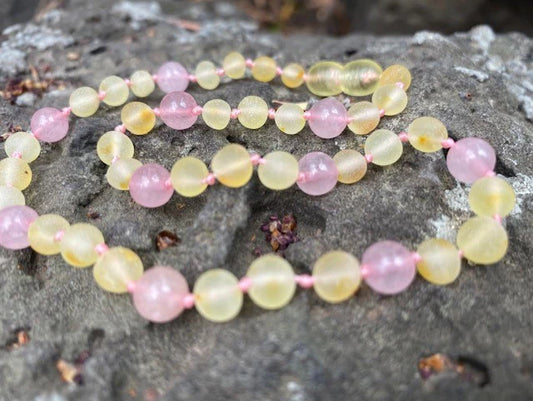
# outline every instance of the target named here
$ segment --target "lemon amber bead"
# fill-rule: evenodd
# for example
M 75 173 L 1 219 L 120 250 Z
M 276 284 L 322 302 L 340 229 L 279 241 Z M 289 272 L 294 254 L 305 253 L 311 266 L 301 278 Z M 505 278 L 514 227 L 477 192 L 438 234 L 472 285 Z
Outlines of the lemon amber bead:
M 125 127 L 132 133 L 136 135 L 144 135 L 151 131 L 155 125 L 156 119 L 153 110 L 147 105 L 141 102 L 131 102 L 124 106 L 121 112 L 121 119 Z
M 194 197 L 199 195 L 205 191 L 208 185 L 202 181 L 208 176 L 209 172 L 204 162 L 194 157 L 184 157 L 176 162 L 172 168 L 171 173 L 171 181 L 174 188 L 178 194 L 187 197 Z
M 41 151 L 41 147 L 39 142 L 34 136 L 27 132 L 18 132 L 10 135 L 7 139 L 4 146 L 4 149 L 8 157 L 12 157 L 14 153 L 18 153 L 21 155 L 21 159 L 29 163 L 35 160 L 39 155 Z
M 28 238 L 31 248 L 37 252 L 44 255 L 53 255 L 60 252 L 60 240 L 55 236 L 61 231 L 66 231 L 70 226 L 67 220 L 60 216 L 55 214 L 48 214 L 40 216 L 35 220 L 31 224 L 28 231 Z
M 299 171 L 298 162 L 296 158 L 288 152 L 280 151 L 275 151 L 264 156 L 264 163 L 258 166 L 258 177 L 264 186 L 272 190 L 283 190 L 288 188 L 294 184 L 297 180 Z
M 393 84 L 391 85 L 386 85 L 378 87 L 372 96 L 372 103 L 376 105 L 379 109 L 383 109 L 385 115 L 389 116 L 396 115 L 402 112 L 407 105 L 408 101 L 407 95 L 405 91 L 397 86 Z
M 10 206 L 21 205 L 25 205 L 25 197 L 19 189 L 12 186 L 0 185 L 0 209 Z
M 367 59 L 351 61 L 344 66 L 341 76 L 341 90 L 345 93 L 352 96 L 365 96 L 371 94 L 376 90 L 382 71 L 382 67 L 374 61 Z
M 288 104 L 284 104 L 277 109 L 275 115 L 275 122 L 277 126 L 282 132 L 291 135 L 297 134 L 305 127 L 304 111 L 299 105 L 287 103 Z
M 110 106 L 119 106 L 123 104 L 128 100 L 129 94 L 129 89 L 125 81 L 121 78 L 117 76 L 109 76 L 102 81 L 99 87 L 100 91 L 106 93 L 102 101 Z
M 338 181 L 345 184 L 352 184 L 362 179 L 366 173 L 367 169 L 367 162 L 363 155 L 357 151 L 352 149 L 346 149 L 338 152 L 333 158 L 339 172 Z
M 236 144 L 231 144 L 224 147 L 216 153 L 211 162 L 211 168 L 215 176 L 223 185 L 235 188 L 244 186 L 251 178 L 253 171 L 253 166 L 248 151 L 243 146 Z
M 448 133 L 446 128 L 442 122 L 432 117 L 426 117 L 428 116 L 415 119 L 408 127 L 408 138 L 411 145 L 416 149 L 423 152 L 434 152 L 442 149 L 442 141 L 448 139 Z
M 9 157 L 0 160 L 0 185 L 14 186 L 20 190 L 23 190 L 28 187 L 31 182 L 32 172 L 27 162 L 21 159 Z
M 291 63 L 284 68 L 281 75 L 281 79 L 284 85 L 290 88 L 297 88 L 303 84 L 304 80 L 305 71 L 301 65 L 296 63 Z
M 73 114 L 79 117 L 87 117 L 91 116 L 96 113 L 98 109 L 100 104 L 100 100 L 97 92 L 93 89 L 89 87 L 82 87 L 75 90 L 71 95 L 69 101 L 69 105 L 71 108 Z
M 93 275 L 98 285 L 105 290 L 114 293 L 124 293 L 128 291 L 128 283 L 134 282 L 140 279 L 143 274 L 144 267 L 141 260 L 137 254 L 128 248 L 120 247 L 114 247 L 109 249 L 106 253 L 99 257 L 93 268 Z
M 245 127 L 251 129 L 258 129 L 264 125 L 268 117 L 268 106 L 265 101 L 261 98 L 257 96 L 247 96 L 241 100 L 238 106 L 240 113 L 238 116 L 239 122 Z
M 223 68 L 227 76 L 232 79 L 239 79 L 244 77 L 246 69 L 246 61 L 244 57 L 240 53 L 236 52 L 231 52 L 224 58 L 223 63 Z
M 131 177 L 138 168 L 142 166 L 141 162 L 135 159 L 129 158 L 131 159 L 120 159 L 113 163 L 109 168 L 106 174 L 106 178 L 109 184 L 114 188 L 120 190 L 128 190 Z
M 458 249 L 452 243 L 443 239 L 433 238 L 425 241 L 418 246 L 417 251 L 422 260 L 417 263 L 417 268 L 420 275 L 429 282 L 439 285 L 446 285 L 452 283 L 459 275 L 461 268 L 461 258 Z
M 475 263 L 487 265 L 495 263 L 504 257 L 508 246 L 508 237 L 504 228 L 495 220 L 489 217 L 481 216 L 477 216 L 466 221 L 459 229 L 457 236 L 457 245 L 464 253 L 465 258 Z
M 384 70 L 379 81 L 378 86 L 381 86 L 390 84 L 403 83 L 403 88 L 406 92 L 411 83 L 411 74 L 409 70 L 405 67 L 401 65 L 392 65 Z
M 340 94 L 342 91 L 341 82 L 343 69 L 342 65 L 336 62 L 328 61 L 323 61 L 315 64 L 308 70 L 306 84 L 309 91 L 318 96 L 332 96 Z
M 96 262 L 98 255 L 95 249 L 97 245 L 104 243 L 104 238 L 99 229 L 92 225 L 84 223 L 77 223 L 66 229 L 60 243 L 60 249 L 63 259 L 69 264 L 75 267 L 88 267 Z
M 275 78 L 277 70 L 277 66 L 275 60 L 269 57 L 265 56 L 261 56 L 254 60 L 254 64 L 251 71 L 253 78 L 261 82 L 268 82 Z
M 382 129 L 378 129 L 371 134 L 366 140 L 364 147 L 365 154 L 372 156 L 372 163 L 382 166 L 390 165 L 397 161 L 401 156 L 403 152 L 403 146 L 398 136 L 393 131 Z
M 331 251 L 321 256 L 315 263 L 313 268 L 314 288 L 319 297 L 325 301 L 332 303 L 336 303 L 344 301 L 351 297 L 359 287 L 361 282 L 361 278 L 359 262 L 354 256 L 346 252 L 340 251 Z
M 223 100 L 219 99 L 214 99 L 209 101 L 203 106 L 202 111 L 202 117 L 204 121 L 209 127 L 217 130 L 221 130 L 227 127 L 230 121 L 231 113 L 231 108 L 228 103 Z
M 380 115 L 379 108 L 370 102 L 366 101 L 363 101 L 352 104 L 348 110 L 347 113 L 349 120 L 348 128 L 357 135 L 366 135 L 375 129 L 378 125 L 380 121 Z
M 155 83 L 151 74 L 148 71 L 141 70 L 134 72 L 130 78 L 131 90 L 136 97 L 143 98 L 149 96 L 155 89 Z
M 484 216 L 492 216 L 497 215 L 501 217 L 507 216 L 513 210 L 516 200 L 515 193 L 511 185 L 504 180 L 498 177 L 484 177 L 474 182 L 471 188 L 469 196 L 469 203 L 471 208 L 477 215 Z
M 101 136 L 97 143 L 97 153 L 101 161 L 107 165 L 111 165 L 115 157 L 120 159 L 123 158 L 131 158 L 134 153 L 134 147 L 132 141 L 123 133 L 115 131 L 110 131 Z
M 215 65 L 209 61 L 201 61 L 197 66 L 195 72 L 197 82 L 199 86 L 205 89 L 210 90 L 214 89 L 219 86 L 220 81 L 220 77 L 217 73 Z

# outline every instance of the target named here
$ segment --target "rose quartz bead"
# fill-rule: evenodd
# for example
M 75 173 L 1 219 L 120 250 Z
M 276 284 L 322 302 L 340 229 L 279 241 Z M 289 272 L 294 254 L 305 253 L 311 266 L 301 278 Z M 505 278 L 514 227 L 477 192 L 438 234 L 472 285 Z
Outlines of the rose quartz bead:
M 182 312 L 184 308 L 182 303 L 183 297 L 189 293 L 187 283 L 183 275 L 171 267 L 161 266 L 156 266 L 146 270 L 139 280 L 134 283 L 133 296 L 134 305 L 140 315 L 146 319 L 153 322 L 162 323 L 167 322 L 177 317 Z
M 310 115 L 308 122 L 313 133 L 319 137 L 327 139 L 336 137 L 341 134 L 347 125 L 347 112 L 343 104 L 334 98 L 326 98 L 315 103 L 309 111 Z
M 166 95 L 162 100 L 160 104 L 160 117 L 169 127 L 180 130 L 186 129 L 192 126 L 196 121 L 198 117 L 193 111 L 197 104 L 194 98 L 189 94 L 185 92 L 173 92 Z
M 335 187 L 338 177 L 338 170 L 333 159 L 324 153 L 320 152 L 311 152 L 303 157 L 299 162 L 299 168 L 300 176 L 297 182 L 297 184 L 302 191 L 310 195 L 322 195 L 330 191 Z
M 0 210 L 0 246 L 10 249 L 16 250 L 25 248 L 29 246 L 28 231 L 30 225 L 39 215 L 32 209 L 30 207 L 17 205 L 4 208 Z
M 398 293 L 406 289 L 411 283 L 415 277 L 416 269 L 415 262 L 410 251 L 399 243 L 394 241 L 382 241 L 374 244 L 365 251 L 362 257 L 362 262 L 363 268 L 366 268 L 365 279 L 366 283 L 376 292 L 389 295 Z
M 180 63 L 174 62 L 167 62 L 162 65 L 157 72 L 157 83 L 159 87 L 163 92 L 168 93 L 176 91 L 184 91 L 187 87 L 189 83 L 188 73 L 184 67 Z
M 168 202 L 173 193 L 173 188 L 170 182 L 170 173 L 163 167 L 157 164 L 146 164 L 135 170 L 131 177 L 129 184 L 129 190 L 132 197 L 135 202 L 145 207 L 152 208 L 161 206 Z
M 59 141 L 67 135 L 69 127 L 68 116 L 60 110 L 54 108 L 46 107 L 38 110 L 34 113 L 31 119 L 31 130 L 36 138 L 44 142 L 50 142 L 50 143 Z
M 495 152 L 491 145 L 479 138 L 469 137 L 457 141 L 449 150 L 447 156 L 447 165 L 450 172 L 457 180 L 468 184 L 472 183 L 494 169 L 496 162 L 496 157 Z

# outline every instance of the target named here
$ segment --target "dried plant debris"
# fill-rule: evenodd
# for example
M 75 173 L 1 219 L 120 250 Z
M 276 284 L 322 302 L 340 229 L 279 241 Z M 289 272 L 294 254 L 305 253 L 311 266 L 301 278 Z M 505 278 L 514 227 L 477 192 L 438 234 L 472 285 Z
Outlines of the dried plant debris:
M 265 239 L 271 246 L 273 251 L 277 252 L 280 251 L 284 251 L 289 245 L 298 241 L 297 232 L 296 234 L 297 224 L 296 219 L 293 215 L 289 215 L 282 216 L 281 220 L 277 215 L 270 216 L 269 221 L 262 225 L 261 229 L 265 234 Z
M 480 387 L 487 385 L 490 381 L 490 376 L 489 371 L 486 365 L 474 358 L 465 356 L 460 356 L 453 358 L 444 354 L 438 353 L 428 357 L 419 359 L 418 370 L 421 378 L 426 381 L 443 373 L 451 373 L 455 374 L 459 377 Z
M 174 233 L 167 230 L 163 230 L 157 234 L 156 240 L 156 244 L 159 251 L 161 251 L 169 247 L 175 246 L 182 241 L 181 240 L 175 233 Z
M 5 349 L 10 350 L 16 349 L 29 343 L 30 342 L 29 329 L 16 329 L 15 332 L 14 338 L 13 338 L 6 344 Z
M 53 82 L 53 79 L 42 79 L 39 73 L 35 67 L 30 66 L 31 76 L 30 78 L 17 78 L 19 77 L 8 79 L 3 90 L 0 91 L 0 95 L 6 100 L 13 104 L 15 103 L 17 98 L 23 94 L 29 92 L 39 96 L 48 89 Z

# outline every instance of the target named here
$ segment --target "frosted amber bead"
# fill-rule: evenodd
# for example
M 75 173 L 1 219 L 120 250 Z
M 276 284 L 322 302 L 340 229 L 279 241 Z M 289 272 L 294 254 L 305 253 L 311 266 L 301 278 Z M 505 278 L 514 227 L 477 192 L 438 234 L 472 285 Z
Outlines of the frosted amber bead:
M 153 110 L 147 105 L 141 102 L 131 102 L 124 106 L 121 112 L 121 120 L 125 127 L 132 133 L 136 135 L 144 135 L 151 131 L 155 125 L 156 119 Z
M 107 165 L 111 165 L 115 157 L 120 158 L 131 158 L 134 153 L 134 147 L 132 141 L 123 133 L 115 131 L 109 131 L 100 137 L 97 143 L 97 153 L 101 161 Z
M 276 110 L 275 117 L 275 122 L 277 126 L 282 132 L 291 135 L 297 134 L 305 127 L 304 111 L 299 105 L 287 103 L 282 105 Z
M 372 163 L 382 166 L 390 165 L 397 161 L 400 157 L 403 151 L 403 146 L 398 136 L 393 131 L 382 129 L 378 129 L 371 134 L 366 140 L 364 147 L 365 155 L 372 155 Z
M 461 268 L 461 258 L 458 249 L 451 243 L 445 239 L 432 238 L 421 243 L 417 249 L 417 253 L 421 256 L 422 260 L 417 263 L 417 268 L 420 275 L 429 282 L 439 285 L 446 285 L 452 283 L 459 275 Z
M 341 90 L 345 93 L 352 96 L 365 96 L 371 94 L 376 90 L 382 71 L 382 67 L 374 61 L 367 59 L 351 61 L 344 66 L 341 76 Z
M 195 72 L 196 77 L 198 85 L 203 88 L 209 90 L 215 89 L 219 85 L 220 81 L 220 77 L 217 73 L 215 65 L 209 61 L 201 61 L 197 66 Z
M 498 177 L 486 177 L 476 180 L 470 189 L 469 200 L 470 208 L 478 215 L 485 216 L 490 216 L 499 215 L 501 218 L 506 216 L 513 210 L 516 200 L 515 193 L 511 185 L 504 180 Z
M 18 153 L 21 155 L 21 159 L 29 163 L 35 160 L 39 155 L 41 151 L 41 147 L 39 142 L 34 136 L 27 132 L 18 132 L 10 135 L 7 139 L 4 146 L 4 150 L 8 157 L 12 157 L 14 153 Z
M 142 166 L 141 162 L 135 159 L 129 158 L 131 159 L 120 159 L 113 163 L 108 169 L 106 174 L 106 178 L 109 184 L 114 188 L 120 190 L 129 190 L 129 182 L 133 174 L 138 168 Z
M 372 103 L 376 105 L 379 109 L 383 109 L 385 115 L 389 116 L 396 115 L 400 113 L 404 110 L 407 105 L 408 99 L 405 91 L 397 86 L 393 84 L 391 85 L 386 85 L 378 87 L 372 96 Z
M 303 84 L 304 80 L 305 71 L 301 65 L 296 63 L 291 63 L 284 68 L 281 75 L 281 79 L 284 85 L 290 88 L 297 88 Z
M 5 185 L 9 186 L 11 185 L 20 190 L 23 190 L 28 187 L 31 182 L 32 172 L 27 162 L 21 159 L 20 159 L 10 157 L 0 160 L 0 185 Z
M 231 114 L 231 108 L 228 103 L 223 100 L 219 99 L 214 99 L 209 101 L 203 106 L 202 111 L 202 117 L 205 123 L 210 127 L 217 130 L 221 130 L 227 127 L 229 123 Z
M 434 152 L 442 149 L 442 141 L 448 138 L 448 133 L 446 128 L 442 122 L 432 117 L 426 117 L 428 116 L 415 119 L 408 127 L 408 138 L 411 145 L 416 149 L 423 152 Z
M 155 89 L 155 83 L 151 74 L 148 71 L 140 70 L 134 72 L 130 78 L 131 90 L 136 97 L 143 98 L 149 96 Z
M 339 172 L 338 181 L 345 184 L 351 184 L 356 182 L 363 178 L 367 170 L 367 162 L 363 155 L 357 151 L 352 149 L 346 149 L 338 152 L 333 158 Z
M 25 205 L 25 197 L 19 189 L 12 186 L 0 185 L 0 209 L 10 206 L 21 205 Z
M 128 283 L 138 281 L 143 274 L 144 267 L 141 260 L 137 254 L 128 248 L 120 247 L 114 247 L 109 249 L 106 253 L 99 257 L 94 266 L 93 273 L 95 280 L 100 287 L 107 291 L 115 293 L 124 293 L 128 291 Z
M 75 267 L 88 267 L 96 262 L 98 255 L 95 249 L 97 245 L 104 243 L 104 238 L 99 229 L 92 225 L 84 223 L 77 223 L 66 229 L 60 243 L 61 254 L 64 260 L 69 264 Z
M 176 162 L 172 168 L 171 173 L 171 181 L 174 188 L 178 194 L 187 197 L 194 197 L 199 195 L 204 192 L 208 185 L 202 181 L 208 176 L 209 172 L 204 162 L 194 157 L 184 157 Z
M 87 117 L 91 116 L 96 113 L 98 109 L 100 104 L 100 100 L 97 92 L 93 88 L 87 87 L 81 87 L 73 91 L 69 99 L 69 105 L 73 114 L 79 117 Z
M 296 158 L 288 152 L 280 151 L 275 151 L 264 156 L 264 164 L 260 164 L 258 167 L 258 177 L 264 186 L 272 190 L 283 190 L 288 188 L 294 184 L 297 180 L 299 171 L 298 162 Z
M 478 216 L 469 219 L 460 227 L 457 236 L 457 242 L 458 248 L 464 252 L 464 257 L 475 263 L 487 265 L 497 262 L 504 257 L 508 246 L 508 237 L 504 228 L 496 221 L 490 217 Z
M 244 77 L 246 69 L 246 61 L 244 57 L 240 53 L 236 52 L 231 52 L 224 58 L 223 63 L 223 68 L 227 76 L 232 79 L 239 79 Z
M 358 102 L 351 105 L 347 112 L 348 117 L 350 121 L 348 127 L 351 131 L 358 135 L 366 135 L 375 129 L 378 125 L 380 121 L 380 115 L 379 108 L 370 102 L 366 101 Z
M 121 78 L 117 76 L 109 76 L 104 79 L 100 84 L 99 89 L 101 92 L 105 92 L 105 96 L 102 101 L 110 106 L 119 106 L 123 104 L 128 100 L 129 94 L 129 89 L 125 81 Z
M 286 260 L 279 256 L 274 254 L 270 254 L 259 257 L 251 264 L 246 275 L 252 281 L 249 289 L 248 294 L 254 303 L 262 308 L 271 310 L 281 308 L 288 304 L 294 295 L 296 288 L 295 278 L 293 270 L 291 266 Z
M 261 56 L 254 60 L 254 64 L 251 71 L 253 78 L 261 82 L 268 82 L 275 78 L 277 69 L 277 66 L 275 60 L 269 57 L 265 56 Z
M 235 188 L 243 186 L 250 180 L 253 172 L 253 166 L 248 151 L 243 146 L 236 144 L 231 144 L 225 146 L 214 155 L 211 164 L 211 168 L 218 181 L 219 181 L 226 186 Z
M 344 301 L 351 297 L 359 287 L 361 282 L 361 278 L 359 262 L 354 256 L 346 252 L 340 251 L 331 251 L 322 255 L 315 263 L 313 267 L 314 288 L 319 297 L 325 301 L 332 303 L 336 303 Z
M 258 129 L 264 125 L 268 117 L 268 106 L 265 101 L 261 98 L 257 96 L 247 96 L 241 100 L 238 106 L 240 113 L 238 117 L 239 122 L 245 127 L 251 129 Z
M 193 292 L 195 300 L 195 306 L 198 312 L 206 319 L 215 322 L 226 322 L 237 316 L 242 307 L 243 299 L 243 295 L 238 285 L 238 280 L 233 274 L 226 270 L 220 269 L 213 269 L 202 274 L 197 280 L 194 285 Z
M 315 64 L 308 70 L 306 84 L 309 91 L 318 96 L 332 96 L 340 94 L 342 91 L 341 83 L 343 67 L 342 65 L 336 62 L 328 61 L 323 61 Z
M 35 220 L 31 224 L 28 231 L 28 238 L 31 248 L 37 252 L 44 255 L 53 255 L 60 252 L 60 240 L 55 236 L 61 231 L 66 231 L 70 226 L 67 220 L 61 216 L 54 214 L 48 214 L 40 216 Z
M 403 83 L 403 88 L 406 92 L 411 83 L 411 75 L 409 70 L 405 67 L 401 65 L 392 65 L 384 70 L 378 83 L 378 86 L 381 86 L 390 84 Z

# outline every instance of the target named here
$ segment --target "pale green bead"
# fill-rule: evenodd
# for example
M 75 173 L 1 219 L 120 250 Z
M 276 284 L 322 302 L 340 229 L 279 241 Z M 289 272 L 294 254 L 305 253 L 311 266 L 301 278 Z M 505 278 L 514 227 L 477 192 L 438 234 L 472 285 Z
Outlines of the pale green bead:
M 341 81 L 342 85 L 342 91 L 347 94 L 353 96 L 365 96 L 373 93 L 376 89 L 382 73 L 382 69 L 381 66 L 372 60 L 366 59 L 351 61 L 345 65 L 342 73 L 342 77 Z
M 408 138 L 411 145 L 416 149 L 423 152 L 435 152 L 442 149 L 442 142 L 448 138 L 448 133 L 446 128 L 442 122 L 432 117 L 425 116 L 416 119 L 408 126 Z
M 245 127 L 251 129 L 258 129 L 264 125 L 268 117 L 268 106 L 265 101 L 261 98 L 257 96 L 247 96 L 241 100 L 238 106 L 240 113 L 238 116 L 239 122 Z
M 254 64 L 251 70 L 253 78 L 261 82 L 268 82 L 275 78 L 277 71 L 277 66 L 275 60 L 269 57 L 265 56 L 261 56 L 254 60 Z
M 0 188 L 0 209 L 10 206 L 21 205 L 25 205 L 25 198 L 21 191 L 17 187 L 1 185 Z
M 246 69 L 246 61 L 244 57 L 240 53 L 236 52 L 231 52 L 224 58 L 223 63 L 223 68 L 227 76 L 232 79 L 239 79 L 244 77 Z
M 351 105 L 347 112 L 349 120 L 348 128 L 357 135 L 365 135 L 373 131 L 378 125 L 381 119 L 380 115 L 379 108 L 370 102 L 366 101 L 358 102 Z
M 508 243 L 508 237 L 504 228 L 495 220 L 489 217 L 482 216 L 478 216 L 469 219 L 460 227 L 457 236 L 457 245 L 464 253 L 465 258 L 475 263 L 486 265 L 495 263 L 502 259 L 507 251 Z
M 334 161 L 338 170 L 338 181 L 345 184 L 352 184 L 362 179 L 366 173 L 367 169 L 367 162 L 363 155 L 357 151 L 352 149 L 346 149 L 338 152 L 333 158 Z
M 446 240 L 436 238 L 432 238 L 421 243 L 417 249 L 417 252 L 420 256 L 422 260 L 417 263 L 417 270 L 422 277 L 433 284 L 442 285 L 446 285 L 452 283 L 459 275 L 461 268 L 461 258 L 458 250 L 453 244 Z
M 144 135 L 150 132 L 155 125 L 156 119 L 154 111 L 146 104 L 141 102 L 130 102 L 124 106 L 121 112 L 121 119 L 126 129 L 135 135 Z
M 144 268 L 141 260 L 137 254 L 128 248 L 120 247 L 114 247 L 109 249 L 106 253 L 99 257 L 93 268 L 93 275 L 98 285 L 105 290 L 114 293 L 124 293 L 128 291 L 128 284 L 136 281 L 140 279 L 143 273 Z
M 28 238 L 31 248 L 37 252 L 44 255 L 53 255 L 60 252 L 61 242 L 58 233 L 66 231 L 70 226 L 69 222 L 61 216 L 54 214 L 45 214 L 47 215 L 42 215 L 32 222 L 28 230 Z
M 372 155 L 372 163 L 382 166 L 390 165 L 397 161 L 401 156 L 403 152 L 403 146 L 401 141 L 395 133 L 389 130 L 382 129 L 378 129 L 371 134 L 366 140 L 364 147 L 365 155 Z
M 215 89 L 219 85 L 220 81 L 220 77 L 217 73 L 215 65 L 209 61 L 201 61 L 197 66 L 195 71 L 195 75 L 197 80 L 198 85 L 203 88 L 209 90 Z
M 73 114 L 79 117 L 87 117 L 91 116 L 96 113 L 99 107 L 100 103 L 99 95 L 93 88 L 87 87 L 82 87 L 75 90 L 71 95 L 69 101 L 69 105 Z
M 110 166 L 115 158 L 119 159 L 123 158 L 127 159 L 132 157 L 134 153 L 134 147 L 132 141 L 123 133 L 115 131 L 109 131 L 100 137 L 97 143 L 97 153 L 101 161 Z
M 515 193 L 511 185 L 504 180 L 498 177 L 484 177 L 474 182 L 470 190 L 469 199 L 470 208 L 478 215 L 485 216 L 493 216 L 497 215 L 501 217 L 507 216 L 514 208 L 516 201 Z
M 28 187 L 31 182 L 32 172 L 30 167 L 27 162 L 21 159 L 9 157 L 0 160 L 0 185 L 13 186 L 21 190 L 23 190 Z
M 152 74 L 151 75 L 148 71 L 140 70 L 134 72 L 130 78 L 131 90 L 136 97 L 143 98 L 148 96 L 153 93 L 155 89 L 155 85 Z
M 133 173 L 140 167 L 143 166 L 141 162 L 135 159 L 130 158 L 128 159 L 120 159 L 114 162 L 108 169 L 106 174 L 106 178 L 109 184 L 114 188 L 120 190 L 129 190 L 129 182 Z
M 21 155 L 21 159 L 29 163 L 35 160 L 40 154 L 41 150 L 41 146 L 38 140 L 31 134 L 27 132 L 18 132 L 10 135 L 7 139 L 4 146 L 4 149 L 8 157 L 12 157 L 14 153 L 18 153 Z
M 301 65 L 296 63 L 292 63 L 283 68 L 281 76 L 281 80 L 287 87 L 292 88 L 296 88 L 302 85 L 304 81 L 305 71 Z
M 376 105 L 379 109 L 383 109 L 385 115 L 390 116 L 399 114 L 404 110 L 408 102 L 408 98 L 406 92 L 402 89 L 395 85 L 391 84 L 378 87 L 372 96 L 372 103 Z
M 389 84 L 395 84 L 399 83 L 403 84 L 403 88 L 406 92 L 411 83 L 411 75 L 409 70 L 405 67 L 401 65 L 392 65 L 384 70 L 379 81 L 378 85 L 381 86 Z
M 264 163 L 258 165 L 258 177 L 264 186 L 272 190 L 283 190 L 288 188 L 296 182 L 299 172 L 298 160 L 290 153 L 282 151 L 275 151 L 264 156 Z
M 359 262 L 354 256 L 346 252 L 340 251 L 331 251 L 322 255 L 316 262 L 313 267 L 314 288 L 319 297 L 324 300 L 331 303 L 336 303 L 344 301 L 351 297 L 359 287 L 361 282 L 361 276 Z
M 100 91 L 105 93 L 105 96 L 102 101 L 110 106 L 119 106 L 123 104 L 128 100 L 129 94 L 129 89 L 125 81 L 121 78 L 117 76 L 108 76 L 100 83 L 99 90 Z
M 211 162 L 211 168 L 218 181 L 226 186 L 235 188 L 244 186 L 250 179 L 253 173 L 253 166 L 248 151 L 243 146 L 236 144 L 231 144 L 224 147 L 216 153 Z
M 275 117 L 275 122 L 277 126 L 282 132 L 291 135 L 297 134 L 305 127 L 304 111 L 299 105 L 287 103 L 282 105 L 276 110 Z
M 178 194 L 187 197 L 194 197 L 199 195 L 205 191 L 208 185 L 203 180 L 208 176 L 209 172 L 204 162 L 194 157 L 184 157 L 176 162 L 172 168 L 171 173 L 171 181 L 174 188 Z
M 318 96 L 334 96 L 339 94 L 342 92 L 341 81 L 343 73 L 343 66 L 336 62 L 326 61 L 315 63 L 308 71 L 306 79 L 306 84 L 310 92 Z
M 60 243 L 61 254 L 64 260 L 69 264 L 75 267 L 88 267 L 96 262 L 98 255 L 95 249 L 97 245 L 104 243 L 104 238 L 99 229 L 92 225 L 84 223 L 77 223 L 66 229 Z
M 230 121 L 231 113 L 231 108 L 229 104 L 223 100 L 219 99 L 214 99 L 209 101 L 203 106 L 202 111 L 202 117 L 205 123 L 210 127 L 217 130 L 221 130 L 227 127 Z

